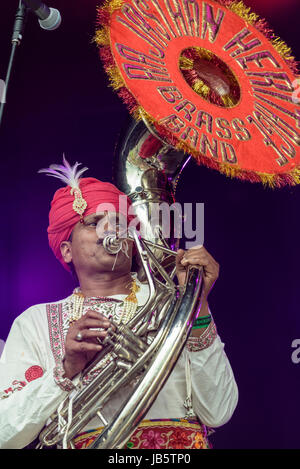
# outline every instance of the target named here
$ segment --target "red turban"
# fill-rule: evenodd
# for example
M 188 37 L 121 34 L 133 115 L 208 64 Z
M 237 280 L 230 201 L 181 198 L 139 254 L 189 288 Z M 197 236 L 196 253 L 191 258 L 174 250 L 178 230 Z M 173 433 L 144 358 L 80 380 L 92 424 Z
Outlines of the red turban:
M 80 220 L 80 215 L 75 212 L 73 208 L 74 196 L 71 192 L 71 187 L 67 186 L 58 190 L 55 194 L 51 204 L 51 209 L 49 215 L 49 221 L 48 234 L 49 244 L 55 255 L 67 270 L 70 270 L 69 266 L 64 261 L 61 254 L 60 248 L 61 242 L 68 241 L 75 226 Z M 84 217 L 96 213 L 99 204 L 112 204 L 115 208 L 114 210 L 112 206 L 100 207 L 106 210 L 121 213 L 128 219 L 128 225 L 133 218 L 134 220 L 134 215 L 128 214 L 131 203 L 130 199 L 123 193 L 116 188 L 113 184 L 106 182 L 102 182 L 94 178 L 82 178 L 80 181 L 80 188 L 83 199 L 87 202 L 87 207 L 83 215 Z

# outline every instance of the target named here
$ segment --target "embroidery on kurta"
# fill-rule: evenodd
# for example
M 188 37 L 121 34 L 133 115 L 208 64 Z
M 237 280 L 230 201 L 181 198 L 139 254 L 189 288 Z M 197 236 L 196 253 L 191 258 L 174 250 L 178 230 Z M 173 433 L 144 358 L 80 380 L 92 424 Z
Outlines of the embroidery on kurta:
M 62 360 L 65 352 L 64 341 L 63 326 L 62 303 L 58 304 L 50 304 L 46 305 L 48 324 L 50 343 L 51 348 L 54 358 L 56 364 Z
M 42 368 L 38 365 L 34 365 L 29 368 L 25 371 L 24 378 L 25 376 L 26 381 L 17 380 L 14 380 L 10 386 L 2 392 L 0 394 L 0 400 L 3 399 L 7 398 L 16 391 L 20 391 L 30 382 L 31 382 L 40 377 L 43 376 L 44 372 Z
M 36 379 L 43 376 L 44 373 L 43 370 L 40 366 L 36 365 L 34 366 L 32 366 L 26 370 L 25 375 L 25 377 L 28 383 L 29 382 L 33 381 Z
M 207 436 L 207 431 L 205 426 L 200 424 L 197 420 L 188 419 L 157 419 L 155 420 L 145 420 L 139 425 L 125 445 L 123 449 L 209 449 L 210 445 Z M 76 449 L 85 449 L 101 434 L 102 428 L 85 432 L 78 435 L 73 441 L 75 445 Z

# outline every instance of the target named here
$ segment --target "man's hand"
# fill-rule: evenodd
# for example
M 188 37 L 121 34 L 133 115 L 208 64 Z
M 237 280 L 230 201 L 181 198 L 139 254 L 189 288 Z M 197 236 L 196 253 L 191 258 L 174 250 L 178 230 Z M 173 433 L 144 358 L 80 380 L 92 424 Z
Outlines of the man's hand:
M 202 301 L 205 302 L 214 284 L 218 278 L 219 274 L 219 265 L 203 246 L 192 248 L 186 251 L 179 249 L 177 253 L 176 264 L 176 271 L 179 285 L 183 285 L 185 281 L 187 266 L 192 264 L 202 266 L 203 268 L 203 280 Z
M 100 313 L 90 310 L 86 314 L 73 324 L 69 328 L 66 338 L 65 349 L 65 357 L 64 362 L 65 376 L 70 379 L 71 379 L 84 369 L 88 363 L 92 360 L 97 353 L 103 349 L 98 340 L 96 339 L 103 339 L 108 335 L 107 330 L 111 325 L 110 321 Z M 76 337 L 79 331 L 82 337 L 81 341 L 76 340 Z

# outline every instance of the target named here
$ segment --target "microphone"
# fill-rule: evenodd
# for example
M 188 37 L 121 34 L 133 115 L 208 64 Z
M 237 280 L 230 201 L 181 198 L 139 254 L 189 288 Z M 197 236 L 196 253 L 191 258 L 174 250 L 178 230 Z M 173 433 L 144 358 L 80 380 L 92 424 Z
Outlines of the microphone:
M 53 30 L 57 29 L 60 25 L 62 20 L 60 12 L 56 9 L 50 8 L 45 4 L 39 0 L 23 0 L 26 6 L 30 9 L 37 15 L 39 19 L 39 23 L 42 29 L 49 30 Z

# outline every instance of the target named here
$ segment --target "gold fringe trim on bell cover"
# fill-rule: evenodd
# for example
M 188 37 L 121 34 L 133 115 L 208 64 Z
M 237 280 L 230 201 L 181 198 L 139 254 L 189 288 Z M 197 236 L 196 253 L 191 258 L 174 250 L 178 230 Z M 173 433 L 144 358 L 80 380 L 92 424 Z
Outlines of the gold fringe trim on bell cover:
M 251 11 L 251 7 L 246 6 L 242 1 L 234 1 L 228 8 L 239 16 L 247 22 L 255 27 L 259 21 L 263 21 L 257 14 Z M 272 38 L 268 38 L 273 46 L 280 55 L 286 60 L 294 59 L 295 58 L 292 54 L 291 48 L 279 37 L 274 35 L 273 32 Z M 214 0 L 217 2 L 219 0 Z

